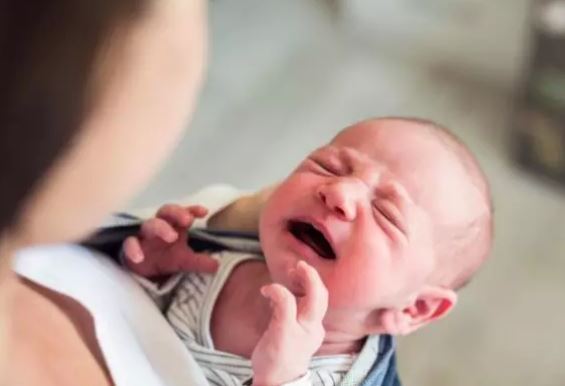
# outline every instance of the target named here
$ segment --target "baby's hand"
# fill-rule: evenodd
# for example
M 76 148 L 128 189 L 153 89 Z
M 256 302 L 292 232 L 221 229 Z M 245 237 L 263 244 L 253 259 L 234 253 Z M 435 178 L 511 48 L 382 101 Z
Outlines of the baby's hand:
M 149 277 L 172 274 L 182 271 L 195 272 L 205 272 L 212 273 L 216 271 L 219 263 L 206 253 L 197 253 L 190 249 L 187 243 L 188 234 L 187 233 L 195 218 L 204 217 L 207 213 L 207 209 L 201 206 L 194 206 L 184 207 L 177 205 L 169 204 L 160 208 L 155 217 L 143 222 L 139 235 L 130 237 L 125 240 L 123 247 L 126 265 L 135 273 L 144 277 Z
M 253 385 L 260 386 L 271 386 L 278 385 L 298 379 L 307 372 L 311 358 L 322 344 L 325 334 L 322 322 L 328 307 L 328 293 L 317 271 L 305 262 L 300 260 L 294 273 L 297 281 L 304 289 L 305 295 L 297 299 L 288 289 L 279 284 L 273 284 L 263 287 L 261 291 L 264 296 L 270 299 L 273 312 L 269 326 L 255 348 L 251 359 L 254 373 L 253 380 Z

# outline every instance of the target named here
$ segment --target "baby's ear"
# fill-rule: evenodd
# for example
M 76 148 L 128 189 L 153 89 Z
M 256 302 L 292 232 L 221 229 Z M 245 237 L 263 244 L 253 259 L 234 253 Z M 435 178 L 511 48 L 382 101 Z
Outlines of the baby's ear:
M 447 315 L 455 305 L 457 301 L 457 295 L 455 291 L 446 288 L 429 286 L 423 289 L 411 304 L 403 309 L 389 309 L 380 311 L 380 325 L 379 332 L 394 335 L 407 335 L 426 325 Z

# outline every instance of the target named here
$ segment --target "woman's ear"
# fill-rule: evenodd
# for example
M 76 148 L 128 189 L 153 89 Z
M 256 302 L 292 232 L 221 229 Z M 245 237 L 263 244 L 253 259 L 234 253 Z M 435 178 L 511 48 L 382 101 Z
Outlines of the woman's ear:
M 426 325 L 443 317 L 448 314 L 455 305 L 457 301 L 457 295 L 455 291 L 446 288 L 429 286 L 423 289 L 417 297 L 406 307 L 402 309 L 392 309 L 379 310 L 371 319 L 372 329 L 377 333 L 384 333 L 394 335 L 406 335 L 411 333 Z

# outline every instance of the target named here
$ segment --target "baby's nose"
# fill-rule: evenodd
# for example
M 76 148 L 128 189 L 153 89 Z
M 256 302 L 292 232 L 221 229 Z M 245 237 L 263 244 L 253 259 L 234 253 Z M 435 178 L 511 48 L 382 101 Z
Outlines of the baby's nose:
M 358 182 L 347 179 L 342 179 L 340 180 L 321 185 L 318 189 L 317 194 L 319 198 L 329 210 L 341 219 L 345 221 L 353 221 L 357 216 L 360 198 L 365 195 L 362 191 L 366 189 Z

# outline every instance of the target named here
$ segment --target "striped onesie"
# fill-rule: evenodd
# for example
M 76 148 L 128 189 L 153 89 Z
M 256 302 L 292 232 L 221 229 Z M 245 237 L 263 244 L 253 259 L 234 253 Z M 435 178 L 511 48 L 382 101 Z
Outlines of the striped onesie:
M 218 271 L 214 274 L 188 273 L 178 274 L 159 286 L 143 278 L 137 277 L 137 279 L 162 309 L 168 321 L 202 369 L 211 385 L 226 386 L 248 385 L 253 374 L 250 360 L 240 356 L 216 350 L 210 332 L 210 324 L 215 302 L 227 279 L 237 264 L 252 259 L 264 259 L 261 255 L 244 252 L 223 251 L 212 255 L 221 262 Z M 378 336 L 368 338 L 361 352 L 355 355 L 345 354 L 341 355 L 319 356 L 312 358 L 309 369 L 309 380 L 303 379 L 297 385 L 331 386 L 336 385 L 359 385 L 368 373 L 378 357 Z

